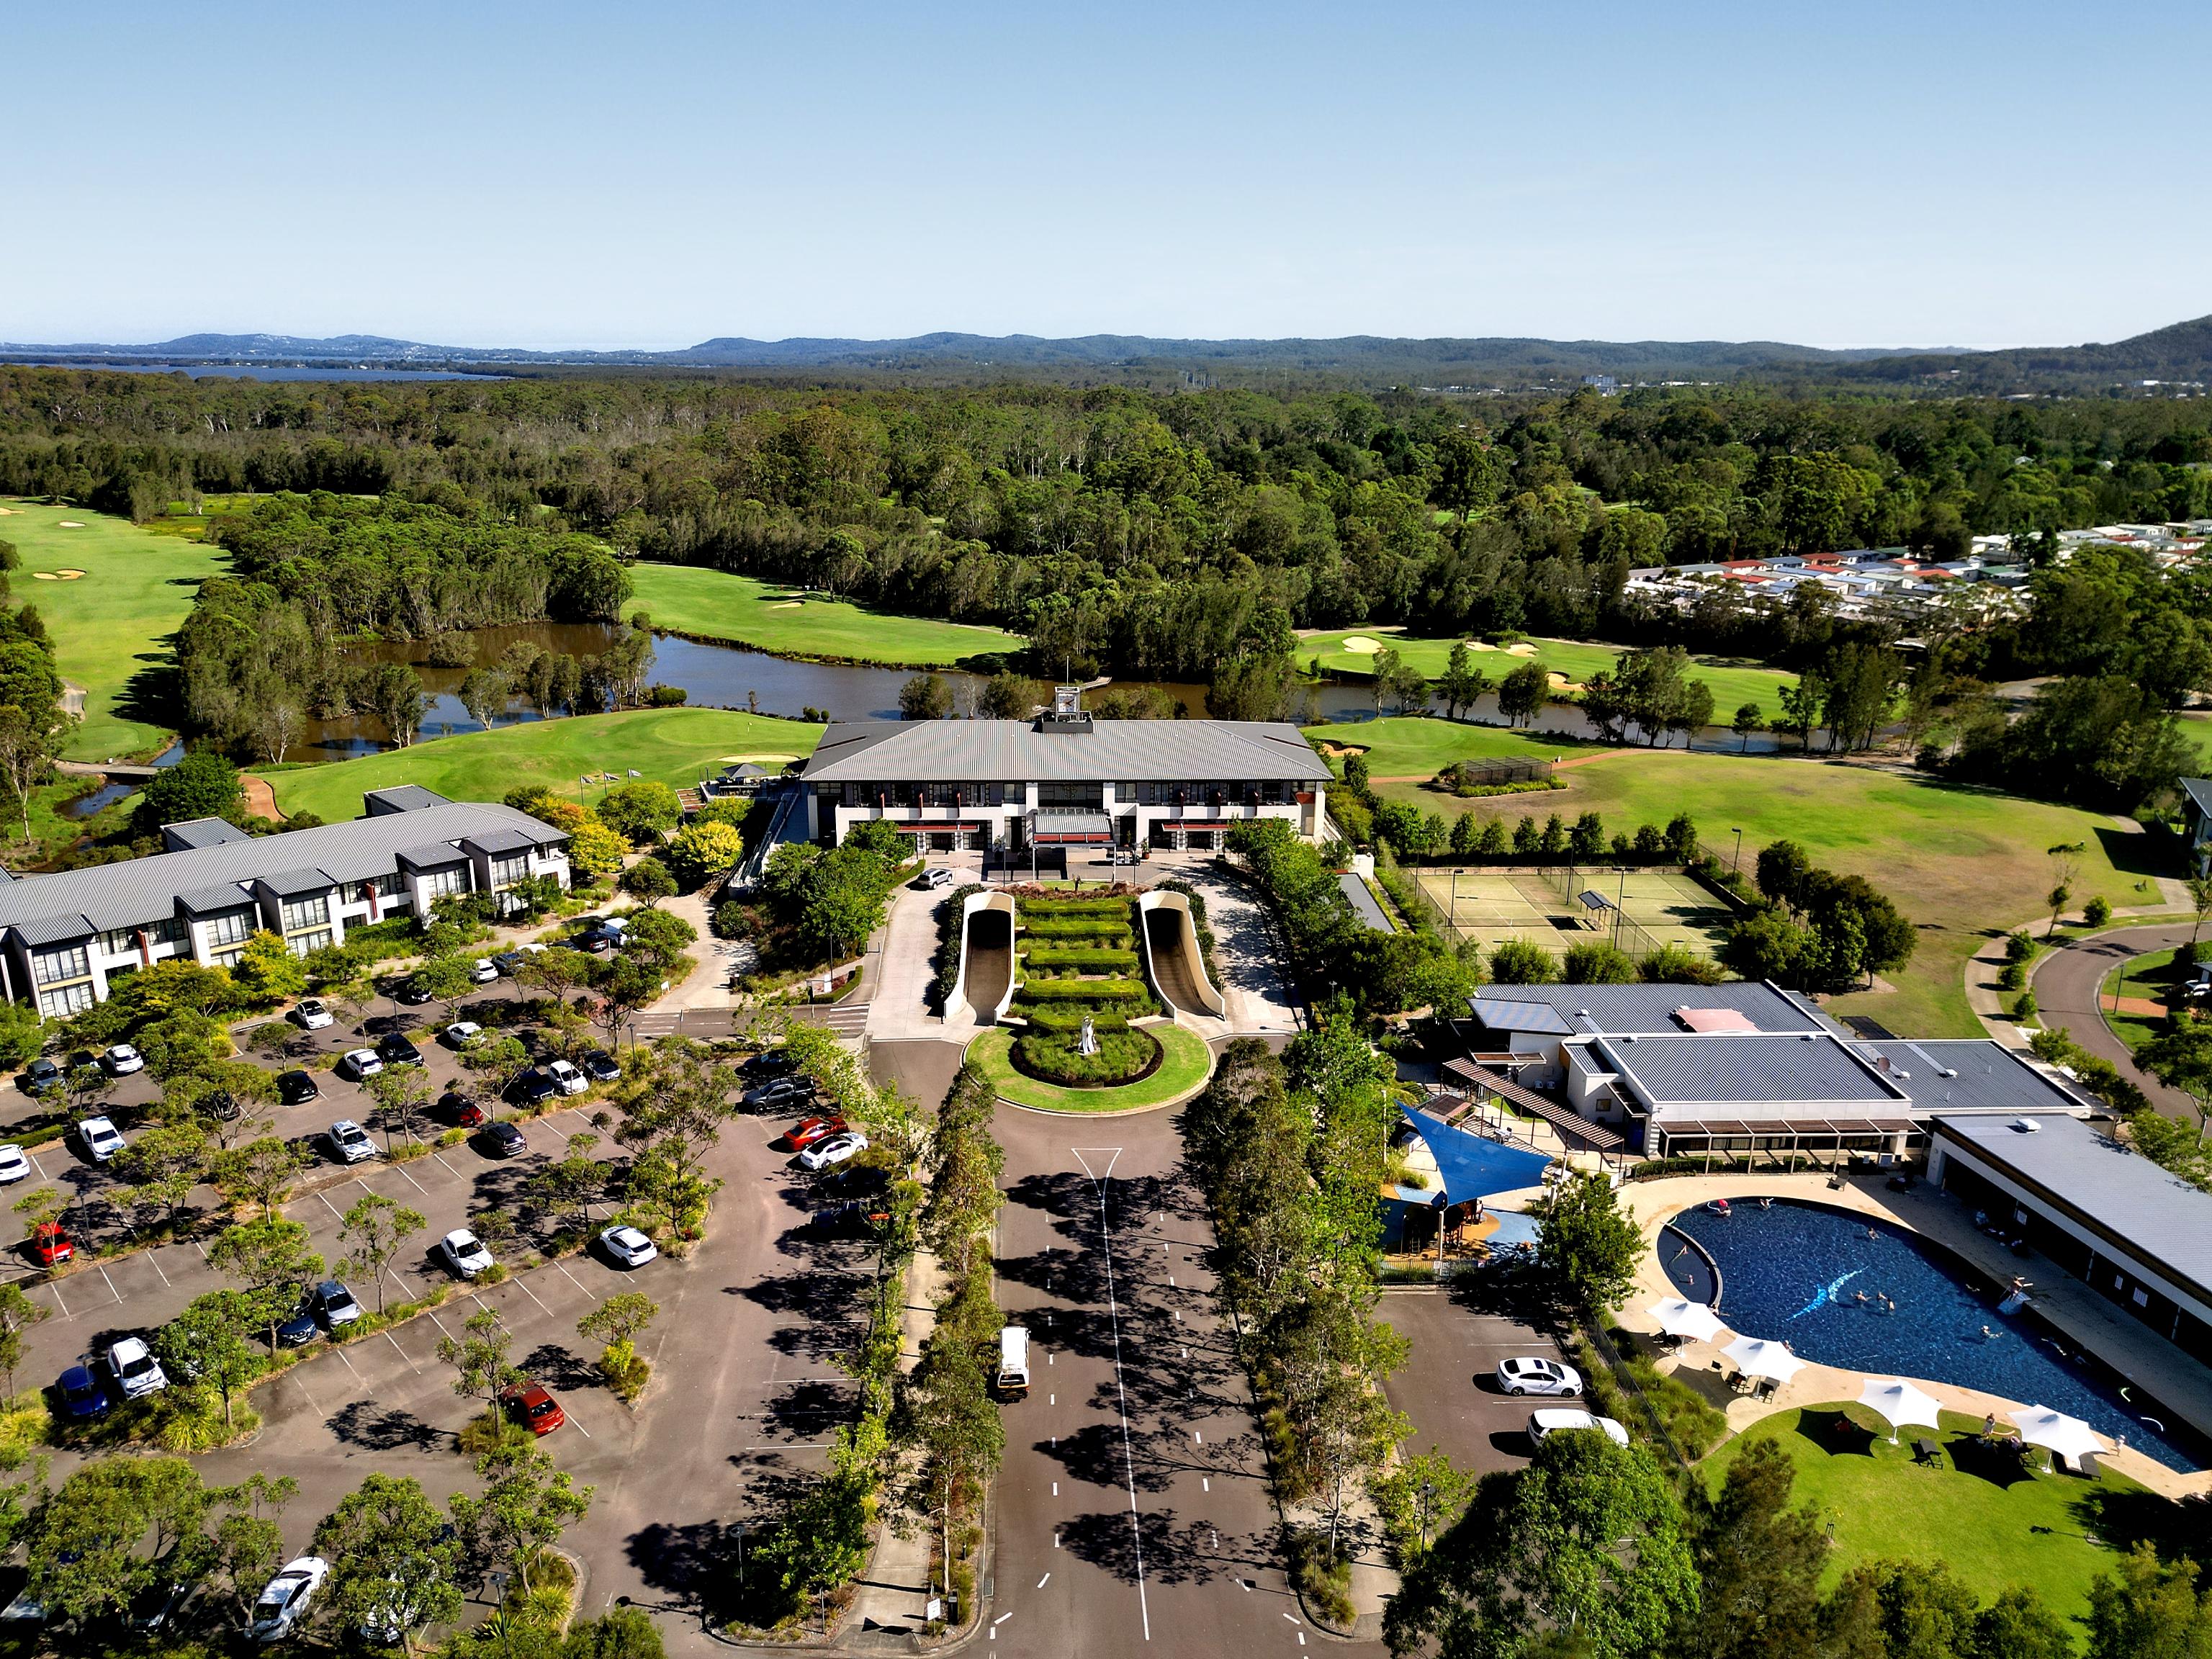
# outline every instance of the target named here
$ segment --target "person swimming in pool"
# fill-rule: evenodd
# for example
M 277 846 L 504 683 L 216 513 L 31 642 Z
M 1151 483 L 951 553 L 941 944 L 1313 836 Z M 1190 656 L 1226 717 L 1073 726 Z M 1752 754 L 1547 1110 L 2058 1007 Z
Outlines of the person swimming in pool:
M 1996 1340 L 1999 1334 L 1992 1330 L 1989 1325 L 1985 1324 L 1981 1327 L 1980 1334 L 1985 1341 Z

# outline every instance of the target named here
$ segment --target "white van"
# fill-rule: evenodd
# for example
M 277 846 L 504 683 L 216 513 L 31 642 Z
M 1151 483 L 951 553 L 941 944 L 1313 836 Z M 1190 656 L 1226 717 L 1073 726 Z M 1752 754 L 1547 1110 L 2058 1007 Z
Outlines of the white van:
M 1000 1354 L 997 1386 L 1002 1395 L 1025 1394 L 1030 1385 L 1029 1332 L 1024 1327 L 1009 1326 L 1002 1328 L 1000 1342 Z

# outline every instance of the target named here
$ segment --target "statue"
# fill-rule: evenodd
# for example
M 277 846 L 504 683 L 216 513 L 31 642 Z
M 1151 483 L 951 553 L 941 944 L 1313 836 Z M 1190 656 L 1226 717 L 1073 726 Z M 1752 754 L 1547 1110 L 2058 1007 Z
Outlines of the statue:
M 1098 1051 L 1098 1044 L 1095 1033 L 1092 1017 L 1087 1012 L 1084 1016 L 1077 1048 L 1079 1054 L 1085 1055 L 1096 1054 Z

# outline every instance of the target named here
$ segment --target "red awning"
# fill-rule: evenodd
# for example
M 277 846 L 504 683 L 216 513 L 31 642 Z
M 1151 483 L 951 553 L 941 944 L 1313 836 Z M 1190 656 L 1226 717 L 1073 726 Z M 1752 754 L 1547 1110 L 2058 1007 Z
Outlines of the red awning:
M 1048 833 L 1040 832 L 1033 836 L 1033 842 L 1039 845 L 1067 844 L 1109 844 L 1113 839 L 1111 832 L 1060 832 Z
M 986 828 L 982 823 L 972 822 L 932 821 L 921 822 L 893 821 L 895 828 L 901 833 L 908 835 L 957 831 L 976 831 Z
M 1159 828 L 1215 831 L 1226 830 L 1231 826 L 1228 821 L 1208 820 L 1205 821 L 1171 819 L 1159 821 L 1156 826 Z

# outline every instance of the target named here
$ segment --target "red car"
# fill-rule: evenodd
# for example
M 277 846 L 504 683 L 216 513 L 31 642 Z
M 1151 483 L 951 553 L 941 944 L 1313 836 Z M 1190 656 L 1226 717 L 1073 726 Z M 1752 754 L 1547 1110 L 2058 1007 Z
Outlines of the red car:
M 847 1127 L 842 1116 L 834 1115 L 828 1117 L 813 1117 L 803 1121 L 788 1130 L 783 1138 L 790 1151 L 799 1152 L 830 1135 L 844 1132 Z
M 534 1382 L 526 1382 L 503 1390 L 501 1398 L 511 1414 L 540 1437 L 551 1432 L 565 1424 L 565 1412 L 545 1388 Z
M 30 1245 L 33 1255 L 42 1266 L 50 1268 L 74 1259 L 74 1246 L 67 1233 L 58 1223 L 47 1222 L 40 1224 L 32 1237 Z

